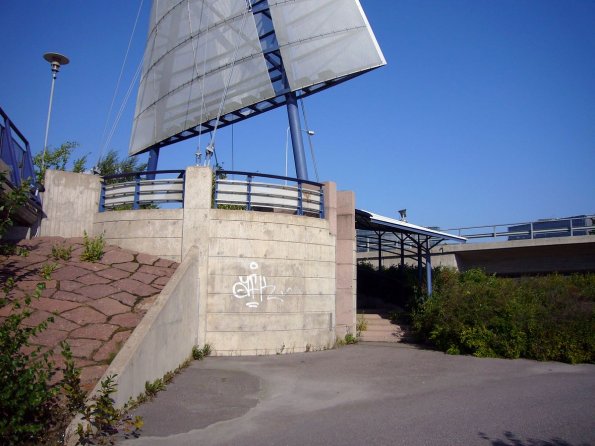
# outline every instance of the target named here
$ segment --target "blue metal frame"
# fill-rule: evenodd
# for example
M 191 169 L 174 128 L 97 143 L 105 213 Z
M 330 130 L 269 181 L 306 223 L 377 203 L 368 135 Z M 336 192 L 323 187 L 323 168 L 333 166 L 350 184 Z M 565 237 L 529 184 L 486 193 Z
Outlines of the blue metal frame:
M 133 209 L 136 210 L 140 208 L 140 183 L 141 179 L 139 174 L 135 174 L 135 191 L 133 203 Z M 156 174 L 151 174 L 153 175 L 147 175 L 147 179 L 150 180 L 154 179 L 155 175 Z
M 33 160 L 28 141 L 15 125 L 11 121 L 6 113 L 0 107 L 0 116 L 2 119 L 0 122 L 0 133 L 2 134 L 0 140 L 0 158 L 7 164 L 10 169 L 10 177 L 8 179 L 13 187 L 20 187 L 24 181 L 29 181 L 31 185 L 31 201 L 39 207 L 41 203 L 39 196 L 36 193 L 35 174 L 33 164 Z M 18 144 L 13 136 L 13 133 L 20 139 L 24 146 L 23 148 Z
M 252 210 L 251 201 L 252 196 L 251 192 L 252 186 L 253 175 L 249 174 L 247 177 L 247 210 L 250 211 Z
M 307 165 L 305 155 L 302 136 L 301 126 L 296 94 L 292 92 L 287 94 L 287 110 L 293 150 L 297 179 L 308 179 Z
M 159 155 L 160 149 L 155 147 L 150 149 L 149 154 L 149 158 L 146 171 L 150 172 L 157 171 Z M 155 179 L 155 174 L 153 174 L 146 177 L 151 180 Z

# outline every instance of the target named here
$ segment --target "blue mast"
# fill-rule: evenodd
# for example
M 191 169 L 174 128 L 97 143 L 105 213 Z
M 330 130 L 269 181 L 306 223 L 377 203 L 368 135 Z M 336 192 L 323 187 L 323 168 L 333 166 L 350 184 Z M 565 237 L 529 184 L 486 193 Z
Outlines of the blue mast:
M 291 92 L 286 95 L 288 117 L 292 143 L 295 165 L 297 178 L 306 180 L 308 179 L 307 166 L 301 131 L 301 125 L 298 108 L 297 99 L 295 92 Z

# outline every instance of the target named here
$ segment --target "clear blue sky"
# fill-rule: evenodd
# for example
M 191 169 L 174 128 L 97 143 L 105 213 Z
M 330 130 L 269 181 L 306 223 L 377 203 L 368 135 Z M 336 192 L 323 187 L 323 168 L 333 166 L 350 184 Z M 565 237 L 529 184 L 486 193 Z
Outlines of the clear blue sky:
M 410 222 L 445 228 L 595 213 L 595 0 L 501 0 L 495 1 L 361 0 L 387 61 L 387 66 L 306 99 L 308 124 L 316 133 L 313 139 L 321 180 L 334 180 L 340 190 L 355 190 L 358 207 L 396 218 L 398 209 L 407 208 Z M 0 0 L 4 61 L 0 81 L 0 104 L 30 141 L 34 153 L 42 149 L 50 87 L 50 68 L 41 55 L 49 51 L 65 53 L 72 61 L 58 74 L 49 140 L 51 147 L 68 140 L 81 143 L 77 155 L 89 153 L 92 163 L 98 158 L 106 119 L 140 0 Z M 284 174 L 287 119 L 284 108 L 234 125 L 233 166 L 237 169 Z M 112 117 L 117 111 L 143 53 L 151 2 L 145 2 Z M 183 168 L 194 163 L 195 140 L 163 149 L 159 168 Z M 136 86 L 109 147 L 127 153 L 136 96 Z M 228 169 L 232 168 L 231 127 L 220 130 L 216 143 L 219 160 Z

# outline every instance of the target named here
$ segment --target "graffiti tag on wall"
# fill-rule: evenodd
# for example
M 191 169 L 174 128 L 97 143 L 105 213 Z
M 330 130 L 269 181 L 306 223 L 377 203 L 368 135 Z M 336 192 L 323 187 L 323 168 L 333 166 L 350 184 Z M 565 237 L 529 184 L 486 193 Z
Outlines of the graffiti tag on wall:
M 252 261 L 249 266 L 252 273 L 245 276 L 238 276 L 239 281 L 234 283 L 232 290 L 233 296 L 238 299 L 247 299 L 246 306 L 253 308 L 257 308 L 262 302 L 270 300 L 284 301 L 282 297 L 285 293 L 291 292 L 291 288 L 276 293 L 276 286 L 268 284 L 265 276 L 258 273 L 258 263 Z

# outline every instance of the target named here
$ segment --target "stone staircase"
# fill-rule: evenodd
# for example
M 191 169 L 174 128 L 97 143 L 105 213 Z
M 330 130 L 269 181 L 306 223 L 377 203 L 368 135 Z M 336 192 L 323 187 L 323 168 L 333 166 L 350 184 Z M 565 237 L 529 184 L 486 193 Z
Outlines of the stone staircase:
M 358 314 L 358 322 L 362 315 L 367 325 L 367 329 L 361 332 L 359 340 L 362 342 L 387 342 L 396 343 L 413 342 L 413 337 L 409 326 L 401 324 L 392 323 L 389 318 L 388 313 L 378 312 L 370 313 Z

